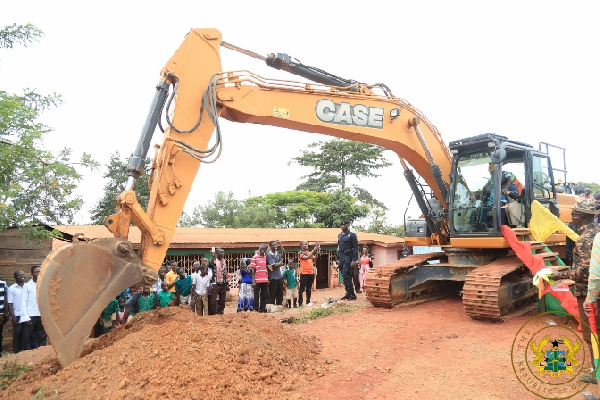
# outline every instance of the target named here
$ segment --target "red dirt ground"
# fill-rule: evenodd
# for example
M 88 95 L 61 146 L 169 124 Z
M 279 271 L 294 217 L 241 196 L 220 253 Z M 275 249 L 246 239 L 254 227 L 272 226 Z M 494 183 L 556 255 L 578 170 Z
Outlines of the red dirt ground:
M 12 356 L 20 362 L 38 363 L 32 371 L 19 378 L 2 396 L 6 399 L 29 399 L 37 393 L 40 398 L 81 399 L 85 398 L 136 399 L 156 398 L 175 399 L 233 398 L 268 399 L 478 399 L 538 399 L 516 380 L 511 363 L 511 346 L 520 327 L 534 315 L 533 310 L 520 316 L 508 316 L 504 323 L 491 323 L 472 320 L 464 312 L 460 298 L 456 296 L 412 306 L 389 309 L 372 308 L 361 293 L 358 301 L 346 303 L 359 309 L 298 324 L 281 324 L 280 319 L 305 313 L 311 308 L 294 309 L 272 314 L 235 313 L 234 302 L 228 303 L 225 316 L 199 318 L 184 309 L 169 309 L 150 312 L 142 318 L 86 344 L 83 358 L 62 370 L 49 347 Z M 329 298 L 339 298 L 344 290 L 336 288 L 313 292 L 314 309 Z M 573 398 L 584 398 L 579 394 Z

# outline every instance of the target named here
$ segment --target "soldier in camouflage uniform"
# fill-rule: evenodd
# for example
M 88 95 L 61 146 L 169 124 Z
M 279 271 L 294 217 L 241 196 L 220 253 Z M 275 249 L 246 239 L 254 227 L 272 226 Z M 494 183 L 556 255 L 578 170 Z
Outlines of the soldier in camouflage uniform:
M 591 333 L 589 327 L 589 320 L 584 309 L 584 303 L 587 295 L 589 270 L 592 248 L 595 236 L 600 230 L 594 219 L 597 213 L 595 202 L 590 200 L 579 200 L 573 207 L 571 214 L 573 224 L 578 228 L 577 231 L 579 238 L 575 243 L 573 251 L 573 260 L 571 268 L 565 273 L 558 273 L 553 275 L 551 279 L 572 279 L 575 283 L 575 294 L 578 305 L 580 318 L 583 323 L 581 325 L 583 338 L 588 344 L 590 348 L 590 354 L 592 354 L 591 339 Z M 591 376 L 581 376 L 588 381 L 593 380 Z M 600 326 L 600 319 L 597 315 L 597 326 Z

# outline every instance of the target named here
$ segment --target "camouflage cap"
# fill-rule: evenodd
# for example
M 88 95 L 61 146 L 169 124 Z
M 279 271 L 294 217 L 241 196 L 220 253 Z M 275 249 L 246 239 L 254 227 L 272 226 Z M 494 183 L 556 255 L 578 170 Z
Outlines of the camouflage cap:
M 590 200 L 578 200 L 573 207 L 573 210 L 584 213 L 589 214 L 595 215 L 599 212 L 596 209 L 596 204 L 594 201 Z

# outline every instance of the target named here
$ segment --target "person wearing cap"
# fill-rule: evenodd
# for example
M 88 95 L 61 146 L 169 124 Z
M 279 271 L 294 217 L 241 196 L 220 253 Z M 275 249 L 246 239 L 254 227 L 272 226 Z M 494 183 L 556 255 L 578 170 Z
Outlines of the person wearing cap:
M 501 205 L 503 206 L 509 202 L 509 198 L 515 200 L 519 197 L 522 191 L 523 187 L 521 183 L 517 179 L 514 174 L 508 171 L 503 171 L 502 175 L 500 191 L 501 195 Z M 488 201 L 488 205 L 492 207 L 494 198 L 493 181 L 489 180 L 491 193 Z
M 521 195 L 523 190 L 523 186 L 512 172 L 507 171 L 503 171 L 502 174 L 500 189 L 500 207 L 502 207 L 501 212 L 501 225 L 508 225 L 508 221 L 506 215 L 506 211 L 504 207 L 512 200 L 517 200 Z M 489 193 L 486 204 L 488 207 L 492 207 L 494 203 L 494 185 L 493 174 L 481 191 L 484 193 Z M 491 175 L 495 169 L 495 164 L 491 163 L 489 169 Z
M 595 203 L 589 200 L 580 200 L 575 203 L 572 209 L 571 215 L 573 224 L 577 227 L 577 231 L 579 238 L 575 243 L 573 251 L 573 260 L 572 265 L 568 271 L 559 273 L 554 273 L 550 278 L 554 280 L 565 279 L 572 279 L 575 283 L 575 295 L 577 300 L 580 320 L 585 323 L 581 324 L 583 338 L 588 344 L 590 348 L 590 354 L 593 354 L 591 344 L 591 334 L 588 322 L 588 318 L 584 309 L 584 304 L 588 290 L 589 269 L 591 257 L 591 252 L 595 236 L 600 232 L 598 225 L 594 222 L 594 218 L 598 212 Z M 594 381 L 595 377 L 583 375 L 582 379 L 589 381 Z M 600 326 L 600 320 L 597 315 L 597 326 Z
M 354 291 L 353 282 L 353 268 L 356 268 L 358 261 L 358 244 L 357 235 L 349 230 L 349 220 L 343 220 L 341 224 L 341 231 L 338 236 L 338 258 L 340 265 L 340 270 L 342 274 L 346 293 L 341 300 L 356 300 L 357 298 Z

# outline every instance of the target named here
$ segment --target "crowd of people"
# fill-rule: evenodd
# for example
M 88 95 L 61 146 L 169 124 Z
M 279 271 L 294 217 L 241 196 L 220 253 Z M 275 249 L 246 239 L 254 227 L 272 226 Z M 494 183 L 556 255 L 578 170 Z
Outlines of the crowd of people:
M 135 314 L 157 308 L 176 306 L 188 307 L 200 316 L 223 314 L 227 295 L 230 290 L 230 279 L 224 249 L 214 247 L 211 251 L 211 259 L 203 258 L 199 261 L 194 261 L 192 265 L 194 272 L 189 276 L 175 260 L 159 268 L 157 282 L 152 286 L 130 287 L 113 299 L 102 313 L 98 325 L 101 334 L 117 326 L 124 324 Z M 283 255 L 285 250 L 280 241 L 275 240 L 265 244 L 260 244 L 253 258 L 242 258 L 235 277 L 238 283 L 238 292 L 237 311 L 256 311 L 262 313 L 267 312 L 267 304 L 289 307 L 302 307 L 304 303 L 304 294 L 306 294 L 306 306 L 312 306 L 311 297 L 311 290 L 316 272 L 315 262 L 319 249 L 318 244 L 308 251 L 308 242 L 301 242 L 301 250 L 299 254 L 299 272 L 292 259 L 285 262 Z
M 47 337 L 42 322 L 36 297 L 37 287 L 37 282 L 41 269 L 40 265 L 35 265 L 31 267 L 31 279 L 26 282 L 25 272 L 21 270 L 15 271 L 14 276 L 15 283 L 8 288 L 5 281 L 0 280 L 0 314 L 2 317 L 0 328 L 0 344 L 3 343 L 3 334 L 4 326 L 9 320 L 12 324 L 13 328 L 13 353 L 17 353 L 23 350 L 31 350 L 47 344 Z
M 229 267 L 222 248 L 211 248 L 211 259 L 203 258 L 193 262 L 193 273 L 189 276 L 176 260 L 159 267 L 157 282 L 151 286 L 132 286 L 122 292 L 108 304 L 99 317 L 91 336 L 98 336 L 126 323 L 135 314 L 158 308 L 178 306 L 188 307 L 200 316 L 223 314 L 227 295 L 230 289 Z M 273 240 L 266 244 L 260 244 L 253 257 L 241 259 L 234 278 L 238 283 L 237 312 L 250 311 L 265 313 L 269 305 L 293 308 L 313 306 L 311 296 L 316 274 L 316 262 L 320 249 L 318 241 L 311 249 L 307 241 L 301 241 L 297 260 L 284 258 L 285 249 L 280 240 Z M 13 352 L 32 349 L 47 344 L 47 336 L 43 327 L 36 296 L 37 282 L 41 269 L 40 265 L 33 265 L 31 269 L 31 279 L 26 282 L 24 271 L 14 271 L 15 283 L 9 287 L 0 279 L 0 314 L 2 318 L 0 329 L 0 344 L 2 339 L 3 325 L 10 320 L 13 326 Z M 349 221 L 343 221 L 338 239 L 338 267 L 346 292 L 342 300 L 357 300 L 356 293 L 362 293 L 373 259 L 365 246 L 359 255 L 357 235 L 349 230 Z
M 193 272 L 190 276 L 178 265 L 177 261 L 171 261 L 159 269 L 157 282 L 152 286 L 130 287 L 110 302 L 100 317 L 98 323 L 98 333 L 104 333 L 119 325 L 126 323 L 134 314 L 152 309 L 176 306 L 188 307 L 200 316 L 223 314 L 227 295 L 230 290 L 229 266 L 223 248 L 211 248 L 211 259 L 203 258 L 192 263 Z M 285 249 L 280 240 L 272 240 L 267 244 L 260 244 L 253 257 L 242 258 L 236 268 L 235 279 L 238 284 L 237 312 L 250 311 L 265 313 L 269 304 L 285 308 L 312 307 L 311 293 L 316 274 L 316 261 L 320 248 L 318 241 L 311 249 L 307 241 L 301 241 L 297 260 L 284 258 Z M 366 278 L 372 265 L 373 258 L 365 246 L 359 256 L 357 235 L 349 230 L 349 221 L 343 221 L 338 239 L 338 253 L 339 271 L 346 289 L 346 293 L 342 300 L 356 300 L 356 294 L 363 291 Z

